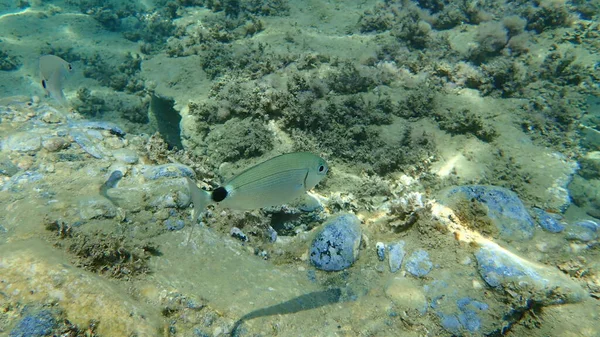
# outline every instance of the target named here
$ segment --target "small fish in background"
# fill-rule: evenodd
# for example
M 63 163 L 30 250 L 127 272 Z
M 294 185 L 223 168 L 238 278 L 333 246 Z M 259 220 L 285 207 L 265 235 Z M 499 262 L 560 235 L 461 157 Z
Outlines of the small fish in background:
M 46 92 L 46 94 L 52 97 L 60 104 L 64 107 L 70 107 L 63 92 L 63 86 L 64 82 L 73 69 L 72 65 L 58 56 L 50 55 L 42 55 L 39 60 L 41 83 Z
M 314 154 L 306 152 L 298 152 L 280 155 L 249 168 L 232 178 L 219 187 L 210 192 L 200 189 L 191 179 L 187 178 L 190 192 L 194 208 L 193 221 L 196 222 L 201 212 L 210 204 L 216 203 L 228 208 L 242 210 L 247 210 L 279 205 L 295 200 L 317 185 L 326 175 L 328 171 L 328 166 L 324 159 Z

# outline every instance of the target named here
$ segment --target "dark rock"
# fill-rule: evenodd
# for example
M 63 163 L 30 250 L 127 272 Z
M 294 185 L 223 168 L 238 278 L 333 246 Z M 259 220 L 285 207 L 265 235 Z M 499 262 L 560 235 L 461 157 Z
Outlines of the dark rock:
M 558 215 L 551 214 L 539 208 L 535 207 L 534 206 L 533 211 L 537 218 L 539 225 L 545 230 L 552 233 L 557 233 L 561 232 L 566 228 L 560 223 Z
M 348 268 L 355 262 L 358 257 L 361 238 L 360 220 L 354 214 L 341 214 L 331 218 L 324 224 L 322 229 L 317 235 L 313 241 L 310 248 L 310 261 L 316 268 L 327 271 L 339 271 Z

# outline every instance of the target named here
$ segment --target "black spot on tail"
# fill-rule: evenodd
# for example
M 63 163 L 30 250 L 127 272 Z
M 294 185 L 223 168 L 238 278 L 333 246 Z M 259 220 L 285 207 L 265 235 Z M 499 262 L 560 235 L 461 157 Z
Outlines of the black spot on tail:
M 218 187 L 217 189 L 213 190 L 211 196 L 213 201 L 218 202 L 223 201 L 227 196 L 228 195 L 228 191 L 223 187 Z
M 46 82 L 47 81 L 43 80 L 41 82 L 44 89 L 46 89 Z

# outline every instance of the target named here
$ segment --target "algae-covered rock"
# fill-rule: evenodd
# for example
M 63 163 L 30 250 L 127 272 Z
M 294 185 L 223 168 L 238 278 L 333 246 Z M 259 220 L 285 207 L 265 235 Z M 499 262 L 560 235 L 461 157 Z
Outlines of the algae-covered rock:
M 548 305 L 580 302 L 589 296 L 587 292 L 579 285 L 557 270 L 531 262 L 512 253 L 493 243 L 488 243 L 480 248 L 475 254 L 477 260 L 479 272 L 481 276 L 489 286 L 495 289 L 509 293 L 516 293 L 542 305 Z
M 36 313 L 29 314 L 22 318 L 17 324 L 17 326 L 12 329 L 9 335 L 11 337 L 40 337 L 49 335 L 57 323 L 51 312 L 47 310 L 42 310 Z
M 476 228 L 483 222 L 488 222 L 495 227 L 500 237 L 506 240 L 528 240 L 532 238 L 535 230 L 535 223 L 516 193 L 504 188 L 495 186 L 475 185 L 468 185 L 451 188 L 442 193 L 442 202 L 452 209 L 458 214 L 466 214 L 465 208 L 468 208 L 473 203 L 483 207 L 480 211 L 486 214 L 475 214 L 470 218 L 464 219 L 470 221 L 472 226 Z
M 310 260 L 313 265 L 319 269 L 327 271 L 339 271 L 348 268 L 355 262 L 358 257 L 359 249 L 361 238 L 360 220 L 354 214 L 342 214 L 333 217 L 324 224 L 322 229 L 314 239 L 310 248 Z
M 91 320 L 103 323 L 98 325 L 94 332 L 103 336 L 137 335 L 142 336 L 157 336 L 161 327 L 159 309 L 139 304 L 117 286 L 103 278 L 65 263 L 66 258 L 63 253 L 38 240 L 27 240 L 29 241 L 0 246 L 0 274 L 2 278 L 0 289 L 4 303 L 18 303 L 23 304 L 52 303 L 52 307 L 62 311 L 62 315 L 73 324 L 84 327 L 89 325 Z M 50 314 L 43 310 L 36 314 L 32 313 L 27 315 L 12 330 L 10 336 L 47 336 L 59 321 Z

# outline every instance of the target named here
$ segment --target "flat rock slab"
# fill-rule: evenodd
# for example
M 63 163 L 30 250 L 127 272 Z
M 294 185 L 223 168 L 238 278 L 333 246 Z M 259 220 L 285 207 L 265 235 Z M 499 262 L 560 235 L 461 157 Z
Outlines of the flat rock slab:
M 556 269 L 534 263 L 522 258 L 491 242 L 482 246 L 475 254 L 480 275 L 490 287 L 500 291 L 504 291 L 510 294 L 516 293 L 537 303 L 544 305 L 550 305 L 579 302 L 589 297 L 587 293 L 583 288 Z

